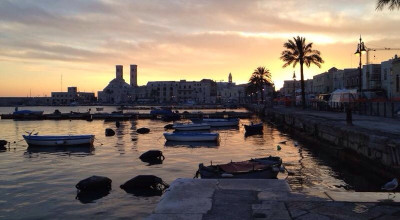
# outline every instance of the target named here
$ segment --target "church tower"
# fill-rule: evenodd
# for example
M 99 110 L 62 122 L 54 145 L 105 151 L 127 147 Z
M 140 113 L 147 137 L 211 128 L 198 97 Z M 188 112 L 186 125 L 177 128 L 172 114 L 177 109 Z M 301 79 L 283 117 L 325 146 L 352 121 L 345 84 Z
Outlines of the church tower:
M 130 84 L 132 87 L 136 87 L 138 86 L 137 83 L 137 65 L 133 64 L 131 65 L 130 66 Z
M 123 66 L 121 65 L 116 65 L 116 78 L 119 79 L 123 79 Z
M 229 73 L 228 80 L 229 83 L 232 83 L 232 75 L 233 74 Z

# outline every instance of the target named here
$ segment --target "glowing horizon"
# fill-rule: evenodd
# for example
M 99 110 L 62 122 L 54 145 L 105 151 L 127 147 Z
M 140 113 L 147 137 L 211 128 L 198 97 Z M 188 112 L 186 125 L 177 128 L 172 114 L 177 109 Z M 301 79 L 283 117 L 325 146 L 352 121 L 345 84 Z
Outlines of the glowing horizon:
M 227 81 L 228 73 L 232 73 L 234 82 L 238 84 L 247 82 L 253 70 L 259 66 L 266 66 L 272 73 L 272 78 L 278 89 L 282 86 L 284 80 L 291 80 L 294 69 L 299 80 L 299 68 L 282 68 L 283 63 L 279 58 L 283 48 L 283 43 L 297 35 L 306 37 L 308 42 L 313 42 L 313 48 L 320 51 L 325 62 L 320 69 L 316 67 L 305 68 L 305 78 L 308 79 L 333 67 L 340 69 L 347 68 L 358 68 L 358 58 L 354 54 L 360 33 L 367 47 L 379 48 L 383 47 L 400 48 L 400 31 L 397 27 L 400 19 L 398 11 L 375 11 L 376 0 L 364 1 L 328 0 L 323 2 L 315 0 L 299 1 L 291 0 L 283 2 L 278 0 L 264 1 L 240 1 L 236 0 L 206 1 L 181 1 L 177 0 L 161 1 L 156 0 L 142 1 L 77 0 L 51 1 L 45 0 L 29 1 L 25 0 L 17 1 L 4 0 L 0 4 L 0 96 L 28 96 L 31 90 L 32 96 L 50 96 L 50 91 L 61 91 L 61 74 L 63 78 L 63 92 L 69 86 L 77 86 L 80 91 L 96 92 L 103 89 L 115 76 L 115 65 L 124 65 L 124 78 L 129 84 L 129 64 L 138 64 L 138 85 L 144 85 L 149 81 L 200 80 L 204 78 Z M 400 51 L 379 51 L 371 53 L 370 59 L 371 63 L 378 63 L 392 57 Z M 363 55 L 363 65 L 367 58 Z

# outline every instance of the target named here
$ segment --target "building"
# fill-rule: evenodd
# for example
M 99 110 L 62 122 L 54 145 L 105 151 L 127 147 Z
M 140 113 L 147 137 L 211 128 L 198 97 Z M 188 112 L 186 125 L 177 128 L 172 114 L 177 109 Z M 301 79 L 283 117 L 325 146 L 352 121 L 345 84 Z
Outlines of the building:
M 293 81 L 295 80 L 285 80 L 283 86 L 280 90 L 280 93 L 284 96 L 293 96 L 295 90 L 301 89 L 301 82 L 299 80 Z
M 381 90 L 381 64 L 367 64 L 369 65 L 364 65 L 362 69 L 362 90 L 370 90 L 368 91 L 375 90 Z
M 359 84 L 360 80 L 359 69 L 357 68 L 349 68 L 342 71 L 344 71 L 343 75 L 344 79 L 344 88 L 347 89 L 359 89 Z
M 116 75 L 115 79 L 111 80 L 107 86 L 101 91 L 98 92 L 98 96 L 99 102 L 104 103 L 118 104 L 123 103 L 128 103 L 132 102 L 134 98 L 132 96 L 132 87 L 130 84 L 126 83 L 124 79 L 123 78 L 123 66 L 121 65 L 116 65 Z M 134 82 L 138 79 L 137 78 L 133 80 L 131 78 L 131 83 L 136 83 Z M 132 74 L 132 65 L 131 67 L 131 76 Z M 135 70 L 135 74 L 137 73 Z
M 392 70 L 389 75 L 388 78 L 390 77 L 391 78 L 390 91 L 390 95 L 392 96 L 388 97 L 392 99 L 400 100 L 400 58 L 396 57 L 398 56 L 396 55 L 392 62 Z
M 53 92 L 51 93 L 51 97 L 52 105 L 62 105 L 81 104 L 91 104 L 97 101 L 94 93 L 86 92 L 78 92 L 78 91 L 77 87 L 68 87 L 67 92 Z
M 315 94 L 319 94 L 330 93 L 334 91 L 334 73 L 338 71 L 338 69 L 334 67 L 325 72 L 317 75 L 316 74 L 313 78 L 313 91 Z
M 134 87 L 138 87 L 137 80 L 137 65 L 132 64 L 131 66 L 130 64 L 130 86 Z

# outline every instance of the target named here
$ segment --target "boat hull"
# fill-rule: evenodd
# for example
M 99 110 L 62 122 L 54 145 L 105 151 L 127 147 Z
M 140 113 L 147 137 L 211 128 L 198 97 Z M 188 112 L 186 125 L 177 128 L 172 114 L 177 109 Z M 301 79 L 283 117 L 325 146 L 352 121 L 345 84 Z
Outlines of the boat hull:
M 198 120 L 194 119 L 192 121 L 195 123 L 206 123 L 210 125 L 212 127 L 221 127 L 238 126 L 239 122 L 239 119 L 202 119 Z
M 95 136 L 94 135 L 90 135 L 68 136 L 29 136 L 23 135 L 23 137 L 29 146 L 93 146 L 93 144 Z
M 199 169 L 199 173 L 201 178 L 204 179 L 217 179 L 224 178 L 243 179 L 277 179 L 277 176 L 279 172 L 279 170 L 275 170 L 271 169 L 256 171 L 242 173 L 238 173 L 232 174 L 232 177 L 223 177 L 222 173 L 217 173 L 203 169 Z
M 219 137 L 219 134 L 217 133 L 164 133 L 164 137 L 165 137 L 167 141 L 182 141 L 186 142 L 195 141 L 218 141 Z
M 244 125 L 245 129 L 246 132 L 249 133 L 258 133 L 263 131 L 263 124 L 261 123 L 257 124 L 251 125 Z
M 201 124 L 176 124 L 172 127 L 176 130 L 179 131 L 188 131 L 205 130 L 210 130 L 211 126 L 208 124 L 203 123 Z

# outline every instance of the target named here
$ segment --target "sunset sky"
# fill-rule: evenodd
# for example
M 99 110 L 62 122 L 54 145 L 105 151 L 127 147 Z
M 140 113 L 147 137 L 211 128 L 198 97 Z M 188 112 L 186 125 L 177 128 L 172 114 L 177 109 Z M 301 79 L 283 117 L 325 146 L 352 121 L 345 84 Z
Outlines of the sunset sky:
M 332 67 L 343 68 L 358 67 L 358 58 L 354 54 L 360 33 L 367 47 L 383 47 L 400 48 L 400 11 L 375 11 L 376 0 L 268 0 L 264 1 L 226 0 L 114 0 L 0 0 L 0 96 L 28 96 L 31 90 L 32 96 L 50 95 L 51 91 L 61 91 L 61 74 L 63 78 L 63 91 L 69 86 L 77 86 L 80 91 L 95 92 L 104 88 L 115 76 L 115 64 L 124 64 L 124 78 L 129 83 L 129 64 L 138 64 L 138 85 L 145 85 L 147 81 L 170 80 L 200 80 L 204 78 L 227 81 L 228 73 L 232 73 L 234 82 L 246 83 L 254 69 L 259 66 L 266 66 L 272 73 L 273 80 L 278 88 L 282 86 L 283 80 L 292 78 L 293 67 L 282 68 L 283 63 L 279 58 L 283 49 L 282 45 L 288 39 L 298 35 L 306 37 L 307 41 L 314 42 L 314 48 L 320 50 L 325 63 L 321 69 L 314 67 L 305 70 L 305 77 L 309 78 Z M 400 51 L 371 52 L 371 62 L 376 63 L 392 57 Z M 299 77 L 299 66 L 295 71 Z

